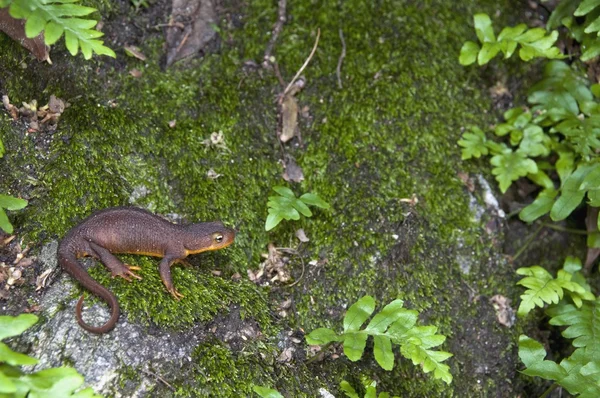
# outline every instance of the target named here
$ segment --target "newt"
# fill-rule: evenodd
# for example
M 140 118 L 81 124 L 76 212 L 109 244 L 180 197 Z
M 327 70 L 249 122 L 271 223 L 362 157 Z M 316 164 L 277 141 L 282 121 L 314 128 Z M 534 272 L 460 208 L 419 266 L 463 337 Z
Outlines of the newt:
M 129 281 L 142 278 L 133 272 L 141 268 L 122 263 L 113 253 L 123 253 L 162 257 L 159 267 L 160 276 L 168 292 L 177 300 L 183 297 L 174 287 L 170 268 L 175 263 L 187 264 L 184 260 L 188 255 L 221 249 L 233 243 L 235 236 L 234 230 L 225 226 L 220 222 L 202 222 L 185 225 L 175 224 L 146 210 L 133 207 L 114 207 L 95 212 L 69 231 L 61 241 L 58 248 L 58 264 L 89 291 L 106 301 L 111 310 L 111 317 L 104 325 L 97 327 L 86 324 L 82 318 L 83 294 L 76 305 L 76 319 L 81 327 L 90 332 L 100 334 L 108 332 L 114 328 L 120 315 L 118 300 L 112 292 L 93 279 L 79 262 L 78 258 L 88 256 L 99 260 L 110 269 L 113 277 L 121 277 Z

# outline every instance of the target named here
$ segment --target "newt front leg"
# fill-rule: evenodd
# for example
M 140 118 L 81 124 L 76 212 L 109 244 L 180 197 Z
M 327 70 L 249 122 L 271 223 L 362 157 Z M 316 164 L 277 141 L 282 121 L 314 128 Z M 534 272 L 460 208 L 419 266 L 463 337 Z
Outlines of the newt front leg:
M 171 273 L 171 268 L 170 270 L 171 265 L 179 259 L 168 256 L 165 256 L 162 260 L 159 265 L 159 272 L 161 279 L 169 292 L 173 297 L 177 300 L 184 297 L 183 295 L 176 290 L 173 284 Z

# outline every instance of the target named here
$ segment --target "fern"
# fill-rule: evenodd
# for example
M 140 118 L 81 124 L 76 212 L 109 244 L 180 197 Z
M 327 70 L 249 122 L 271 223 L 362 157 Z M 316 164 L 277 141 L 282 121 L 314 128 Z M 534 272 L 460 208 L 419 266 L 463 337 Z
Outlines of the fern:
M 547 354 L 542 345 L 538 342 L 522 334 L 519 339 L 519 357 L 526 367 L 521 373 L 531 376 L 535 376 L 543 378 L 547 380 L 551 380 L 565 389 L 571 394 L 577 395 L 581 398 L 596 398 L 600 396 L 600 384 L 598 381 L 598 374 L 600 370 L 597 363 L 598 359 L 587 356 L 584 350 L 578 349 L 568 358 L 563 359 L 560 363 L 544 359 Z M 600 339 L 597 338 L 596 344 L 600 344 Z
M 594 300 L 594 296 L 589 290 L 590 287 L 571 279 L 579 277 L 578 272 L 581 268 L 581 262 L 576 258 L 568 256 L 562 269 L 558 271 L 557 278 L 553 278 L 551 274 L 543 268 L 538 266 L 526 267 L 517 269 L 517 274 L 527 276 L 516 283 L 528 288 L 521 297 L 521 302 L 518 311 L 518 316 L 525 316 L 535 307 L 544 307 L 545 304 L 557 304 L 564 297 L 564 291 L 567 291 L 570 297 L 577 307 L 581 307 L 584 300 Z
M 351 306 L 344 317 L 342 333 L 338 335 L 335 331 L 327 328 L 320 328 L 312 331 L 306 338 L 309 345 L 322 345 L 337 341 L 343 342 L 344 354 L 352 361 L 357 361 L 362 357 L 369 336 L 373 336 L 374 344 L 374 356 L 377 363 L 385 370 L 393 370 L 395 359 L 391 344 L 399 344 L 401 354 L 412 361 L 414 365 L 421 365 L 425 373 L 433 372 L 434 378 L 444 380 L 448 385 L 452 380 L 452 376 L 449 371 L 449 367 L 441 363 L 453 355 L 449 353 L 430 349 L 441 345 L 447 337 L 437 334 L 436 326 L 416 326 L 418 311 L 403 309 L 403 301 L 398 299 L 385 306 L 380 312 L 373 317 L 365 329 L 359 329 L 372 314 L 375 308 L 375 300 L 370 296 L 364 296 Z
M 76 4 L 79 0 L 0 0 L 0 9 L 10 6 L 9 13 L 13 18 L 26 19 L 25 32 L 27 37 L 32 38 L 44 31 L 45 44 L 51 45 L 58 41 L 64 34 L 66 47 L 74 57 L 80 49 L 85 59 L 90 59 L 93 53 L 115 57 L 115 52 L 104 45 L 103 41 L 98 39 L 104 34 L 94 29 L 98 21 L 88 19 L 76 18 L 86 16 L 96 11 L 96 9 Z
M 477 43 L 470 41 L 465 42 L 460 51 L 459 61 L 461 65 L 470 65 L 477 61 L 480 66 L 486 64 L 500 52 L 504 54 L 505 59 L 511 57 L 520 45 L 519 56 L 525 62 L 537 57 L 554 58 L 564 58 L 559 49 L 553 45 L 558 37 L 558 32 L 554 31 L 549 34 L 542 28 L 536 28 L 528 29 L 525 24 L 520 24 L 514 27 L 505 27 L 496 38 L 491 20 L 487 14 L 474 14 L 474 27 L 481 46 Z
M 362 383 L 365 389 L 364 398 L 390 398 L 390 394 L 386 392 L 382 392 L 377 396 L 377 382 L 369 379 L 363 379 Z M 361 398 L 357 391 L 353 388 L 351 384 L 344 380 L 340 384 L 340 388 L 348 398 Z M 401 397 L 395 396 L 391 398 L 399 398 Z

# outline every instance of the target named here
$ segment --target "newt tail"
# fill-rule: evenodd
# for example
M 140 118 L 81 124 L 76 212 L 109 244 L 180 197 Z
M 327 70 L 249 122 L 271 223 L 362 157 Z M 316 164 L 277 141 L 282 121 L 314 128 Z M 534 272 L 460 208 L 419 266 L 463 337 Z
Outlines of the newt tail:
M 77 322 L 82 328 L 92 333 L 100 334 L 107 333 L 115 327 L 120 315 L 120 309 L 117 298 L 112 292 L 94 280 L 78 262 L 76 255 L 61 244 L 58 251 L 59 262 L 67 272 L 88 290 L 93 292 L 107 303 L 110 308 L 111 314 L 110 318 L 104 325 L 97 327 L 92 326 L 85 323 L 82 317 L 82 308 L 85 295 L 81 296 L 77 303 L 75 311 Z

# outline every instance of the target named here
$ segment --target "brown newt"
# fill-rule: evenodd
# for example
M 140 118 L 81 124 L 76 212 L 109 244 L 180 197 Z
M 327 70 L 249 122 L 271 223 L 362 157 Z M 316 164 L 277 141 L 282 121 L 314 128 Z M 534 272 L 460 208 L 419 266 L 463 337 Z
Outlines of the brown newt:
M 103 325 L 98 327 L 90 326 L 83 321 L 81 313 L 84 299 L 83 294 L 76 305 L 76 319 L 81 327 L 92 333 L 105 333 L 113 329 L 120 315 L 119 305 L 115 295 L 92 278 L 78 261 L 80 257 L 88 256 L 98 259 L 111 270 L 113 277 L 119 276 L 129 281 L 133 278 L 142 279 L 132 271 L 141 269 L 125 264 L 111 253 L 126 253 L 162 257 L 159 267 L 160 276 L 167 289 L 176 300 L 184 297 L 174 288 L 170 267 L 175 263 L 180 262 L 185 263 L 184 259 L 189 255 L 223 248 L 234 242 L 235 231 L 226 227 L 220 222 L 205 222 L 182 225 L 172 223 L 143 209 L 131 207 L 116 207 L 102 210 L 94 213 L 69 231 L 60 243 L 58 250 L 58 261 L 61 267 L 87 289 L 107 302 L 111 310 L 110 319 Z

